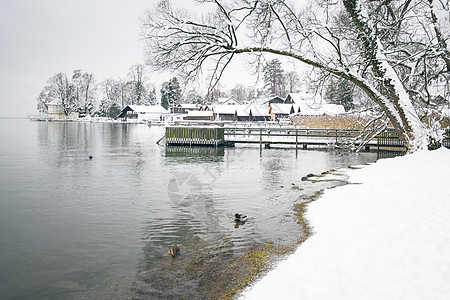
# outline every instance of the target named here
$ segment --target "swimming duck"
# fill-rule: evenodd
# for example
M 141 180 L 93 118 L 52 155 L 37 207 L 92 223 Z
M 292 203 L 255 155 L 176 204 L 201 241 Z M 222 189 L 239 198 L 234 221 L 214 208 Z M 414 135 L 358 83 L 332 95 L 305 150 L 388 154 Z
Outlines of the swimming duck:
M 236 213 L 234 217 L 235 222 L 239 223 L 243 223 L 247 221 L 248 218 L 247 215 L 243 215 L 243 214 Z
M 172 256 L 173 258 L 177 255 L 181 254 L 181 249 L 175 244 L 174 246 L 169 249 L 168 254 Z
M 91 154 L 89 157 L 90 160 L 94 158 L 93 157 Z

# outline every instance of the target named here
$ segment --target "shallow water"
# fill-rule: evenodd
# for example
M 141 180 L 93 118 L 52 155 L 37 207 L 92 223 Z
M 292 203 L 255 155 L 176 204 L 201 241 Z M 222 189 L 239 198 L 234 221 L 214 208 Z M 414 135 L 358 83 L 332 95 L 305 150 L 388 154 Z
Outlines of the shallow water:
M 306 174 L 375 161 L 376 153 L 349 153 L 333 151 L 297 151 L 290 149 L 264 149 L 261 153 L 259 147 L 213 148 L 166 148 L 155 143 L 164 135 L 163 128 L 136 124 L 33 122 L 26 120 L 0 120 L 0 295 L 4 298 L 96 299 L 153 298 L 212 298 L 204 292 L 222 269 L 232 258 L 263 244 L 289 245 L 295 243 L 302 233 L 292 210 L 295 203 L 302 201 L 302 197 L 322 188 L 319 184 L 300 181 Z M 236 228 L 232 218 L 237 211 L 250 215 L 247 223 Z M 182 254 L 173 261 L 166 252 L 173 243 L 181 246 Z M 301 189 L 292 189 L 293 183 Z

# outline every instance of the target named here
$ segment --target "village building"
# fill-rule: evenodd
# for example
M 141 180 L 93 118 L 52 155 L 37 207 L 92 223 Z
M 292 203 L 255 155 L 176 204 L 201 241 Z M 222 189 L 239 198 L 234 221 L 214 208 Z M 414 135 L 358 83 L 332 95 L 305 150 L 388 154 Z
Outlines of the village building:
M 65 114 L 62 107 L 59 103 L 58 101 L 54 100 L 49 103 L 48 104 L 47 114 L 48 118 L 55 119 L 61 119 L 65 118 Z
M 284 103 L 285 99 L 282 98 L 277 96 L 273 97 L 262 97 L 254 98 L 248 101 L 248 104 L 252 104 L 263 105 L 269 106 L 274 103 Z
M 270 115 L 270 119 L 273 121 L 277 121 L 281 119 L 282 118 L 286 118 L 290 116 L 291 114 L 298 113 L 300 112 L 300 108 L 299 105 L 293 104 L 278 103 L 274 103 L 270 105 L 269 113 Z
M 142 105 L 128 105 L 121 111 L 117 118 L 129 119 L 134 120 L 141 122 L 148 121 L 164 121 L 164 116 L 169 113 L 165 108 L 159 105 L 146 106 Z
M 200 109 L 200 105 L 198 104 L 184 103 L 180 103 L 175 106 L 170 108 L 170 112 L 174 114 L 187 114 L 189 110 L 190 111 L 197 111 Z
M 266 121 L 270 120 L 269 107 L 262 105 L 253 104 L 249 104 L 237 111 L 237 120 L 240 121 Z
M 187 111 L 189 112 L 185 115 L 184 116 L 184 120 L 191 120 L 206 121 L 210 121 L 214 120 L 214 114 L 212 110 L 201 110 L 203 111 L 197 110 L 199 111 Z
M 281 97 L 275 96 L 277 97 L 272 97 L 268 100 L 262 103 L 263 104 L 268 105 L 266 106 L 271 106 L 273 104 L 281 104 L 285 102 L 285 99 L 282 99 Z
M 66 117 L 63 107 L 62 106 L 57 100 L 54 100 L 49 103 L 48 102 L 47 113 L 47 117 L 50 119 L 65 119 Z M 67 117 L 70 118 L 78 118 L 79 114 L 75 112 L 71 112 Z
M 214 120 L 219 121 L 236 121 L 237 119 L 237 112 L 245 107 L 243 106 L 245 105 L 214 105 L 212 106 L 212 110 L 214 113 Z

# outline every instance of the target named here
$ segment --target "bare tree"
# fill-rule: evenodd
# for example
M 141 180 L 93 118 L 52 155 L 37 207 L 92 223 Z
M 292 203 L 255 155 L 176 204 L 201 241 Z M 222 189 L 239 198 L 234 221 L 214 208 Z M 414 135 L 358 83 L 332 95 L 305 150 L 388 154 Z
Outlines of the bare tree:
M 74 70 L 72 77 L 73 94 L 74 98 L 78 111 L 83 115 L 90 114 L 94 106 L 95 96 L 96 89 L 97 87 L 95 83 L 94 75 L 86 72 L 83 73 L 82 70 Z
M 153 11 L 149 11 L 142 23 L 143 34 L 146 42 L 147 63 L 157 68 L 183 71 L 190 76 L 198 75 L 208 63 L 212 63 L 212 86 L 218 80 L 230 61 L 238 54 L 255 54 L 270 53 L 290 58 L 308 65 L 323 73 L 331 74 L 351 82 L 363 92 L 381 109 L 378 118 L 385 119 L 384 125 L 391 124 L 411 152 L 440 140 L 443 135 L 438 125 L 426 123 L 424 116 L 428 113 L 434 98 L 444 92 L 438 82 L 448 82 L 448 38 L 436 14 L 437 7 L 448 14 L 448 2 L 432 0 L 369 1 L 364 0 L 316 1 L 304 10 L 297 9 L 294 5 L 282 0 L 236 0 L 232 1 L 204 0 L 199 2 L 216 4 L 217 9 L 198 18 L 189 15 L 185 12 L 173 8 L 168 0 L 159 3 Z M 373 134 L 383 129 L 379 128 Z
M 65 74 L 60 72 L 56 74 L 49 78 L 46 85 L 41 92 L 37 99 L 38 103 L 38 107 L 39 111 L 43 112 L 47 112 L 48 107 L 49 103 L 55 101 L 59 105 L 60 105 L 65 115 L 65 116 L 69 116 L 71 112 L 76 112 L 77 108 L 76 99 L 73 84 L 70 82 Z
M 128 78 L 129 79 L 128 83 L 130 86 L 129 104 L 141 105 L 144 104 L 147 92 L 147 91 L 144 85 L 145 77 L 145 69 L 143 65 L 139 64 L 134 64 L 136 65 L 131 66 L 129 71 Z
M 253 88 L 244 86 L 243 84 L 236 84 L 230 91 L 230 97 L 242 103 L 243 103 L 247 100 L 251 99 L 253 94 L 254 93 Z
M 297 73 L 293 71 L 287 71 L 284 76 L 284 80 L 286 87 L 286 92 L 289 93 L 295 92 L 299 87 L 299 83 L 300 83 L 299 77 Z
M 124 97 L 124 92 L 123 88 L 124 84 L 123 81 L 110 78 L 103 81 L 101 85 L 102 89 L 102 94 L 100 103 L 99 107 L 99 111 L 102 116 L 106 116 L 114 118 L 118 115 L 120 111 L 123 107 Z

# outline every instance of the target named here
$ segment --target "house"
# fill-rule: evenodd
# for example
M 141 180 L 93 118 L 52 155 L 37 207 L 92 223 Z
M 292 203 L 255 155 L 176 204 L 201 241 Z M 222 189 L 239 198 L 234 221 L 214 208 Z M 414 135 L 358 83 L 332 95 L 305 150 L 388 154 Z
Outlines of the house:
M 199 108 L 199 111 L 205 111 L 212 110 L 212 105 L 208 104 L 204 104 L 203 106 L 202 104 Z
M 65 114 L 62 107 L 57 100 L 54 100 L 49 103 L 48 102 L 47 110 L 47 114 L 48 118 L 55 119 L 61 119 L 65 118 Z
M 184 103 L 180 104 L 178 104 L 174 107 L 171 107 L 170 109 L 171 113 L 178 114 L 187 114 L 188 111 L 193 111 L 198 110 L 200 109 L 200 105 L 196 104 Z
M 272 121 L 276 121 L 280 119 L 280 118 L 287 117 L 292 114 L 300 112 L 299 111 L 299 105 L 293 104 L 278 103 L 274 103 L 270 105 L 269 114 L 270 114 L 270 118 Z
M 54 100 L 49 103 L 48 102 L 47 111 L 47 117 L 51 119 L 65 119 L 66 117 L 63 107 L 58 100 Z M 71 112 L 68 117 L 71 118 L 78 118 L 79 114 L 75 112 Z
M 285 100 L 280 97 L 276 96 L 277 97 L 272 97 L 268 100 L 262 104 L 264 104 L 270 106 L 273 104 L 280 104 L 285 102 Z
M 214 114 L 212 110 L 205 110 L 203 111 L 188 111 L 187 115 L 184 115 L 184 119 L 187 120 L 197 120 L 210 121 L 214 120 Z
M 244 105 L 213 105 L 211 108 L 214 113 L 214 120 L 219 121 L 236 121 L 237 119 L 237 112 L 245 107 Z
M 169 113 L 166 109 L 159 105 L 146 106 L 142 105 L 128 105 L 121 111 L 117 118 L 132 119 L 139 121 L 160 121 L 164 120 L 164 116 Z
M 237 111 L 237 119 L 240 121 L 266 121 L 270 119 L 269 109 L 270 108 L 265 105 L 249 104 L 242 108 Z

